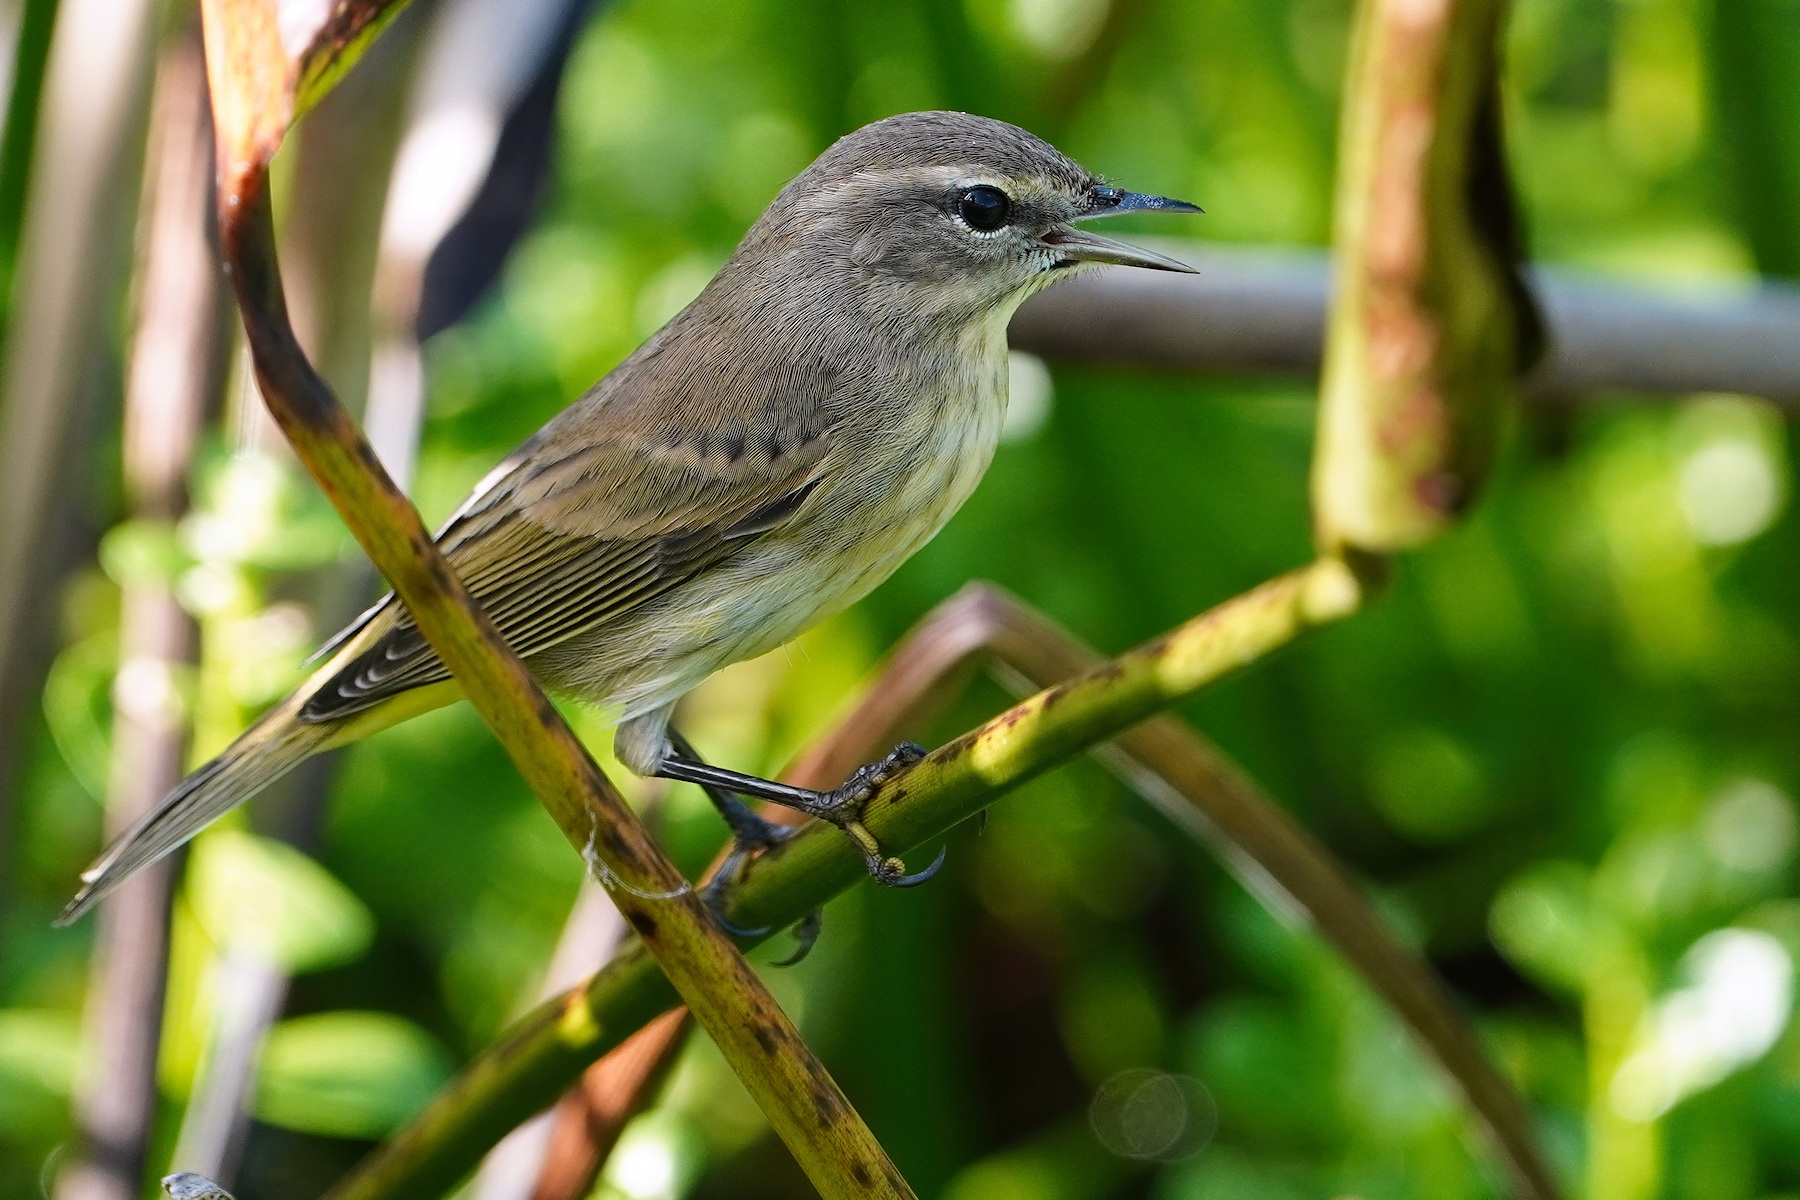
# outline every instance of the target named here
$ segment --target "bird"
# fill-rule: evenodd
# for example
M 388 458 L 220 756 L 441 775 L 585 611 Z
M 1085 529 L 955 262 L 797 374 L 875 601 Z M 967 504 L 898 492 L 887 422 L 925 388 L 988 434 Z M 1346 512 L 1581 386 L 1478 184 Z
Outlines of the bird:
M 842 136 L 782 189 L 697 298 L 496 467 L 440 527 L 436 543 L 517 654 L 551 692 L 602 706 L 615 718 L 615 756 L 632 773 L 700 784 L 734 831 L 737 862 L 782 836 L 743 801 L 774 801 L 833 822 L 853 838 L 877 882 L 909 887 L 937 870 L 910 874 L 861 827 L 861 808 L 875 787 L 924 755 L 909 743 L 827 792 L 802 789 L 704 763 L 670 722 L 679 698 L 719 668 L 771 651 L 868 594 L 940 530 L 976 487 L 995 451 L 1007 402 L 1007 322 L 1023 300 L 1064 277 L 1106 264 L 1191 273 L 1181 261 L 1079 228 L 1086 220 L 1128 213 L 1200 213 L 1194 204 L 1116 188 L 1025 129 L 980 115 L 935 110 L 890 116 Z M 117 839 L 89 869 L 58 923 L 72 922 L 131 874 L 168 853 L 311 755 L 339 747 L 461 698 L 459 689 L 400 601 L 390 593 L 324 646 L 322 666 Z

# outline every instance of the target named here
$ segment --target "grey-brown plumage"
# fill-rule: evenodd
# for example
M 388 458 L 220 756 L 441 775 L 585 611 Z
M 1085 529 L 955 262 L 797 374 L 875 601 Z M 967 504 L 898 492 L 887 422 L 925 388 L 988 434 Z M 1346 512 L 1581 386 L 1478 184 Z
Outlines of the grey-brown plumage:
M 681 695 L 721 666 L 768 651 L 868 593 L 942 526 L 972 490 L 991 459 L 1005 408 L 1007 319 L 1025 297 L 1079 266 L 1106 262 L 1182 270 L 1180 263 L 1076 230 L 1073 220 L 1135 210 L 1195 211 L 1191 206 L 1111 189 L 1040 139 L 999 121 L 957 113 L 915 113 L 880 121 L 842 138 L 782 191 L 695 302 L 499 466 L 439 532 L 445 555 L 546 686 L 617 711 L 619 759 L 638 773 L 672 773 L 667 717 Z M 455 684 L 392 596 L 339 636 L 330 662 L 106 853 L 63 918 L 72 919 L 132 871 L 163 854 L 305 757 L 455 699 Z

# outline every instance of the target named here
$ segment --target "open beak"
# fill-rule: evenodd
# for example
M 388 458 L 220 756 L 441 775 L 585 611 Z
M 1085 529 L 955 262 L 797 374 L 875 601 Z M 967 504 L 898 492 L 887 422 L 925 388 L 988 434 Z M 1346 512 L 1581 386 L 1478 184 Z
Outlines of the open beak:
M 1197 269 L 1170 257 L 1142 248 L 1065 225 L 1054 226 L 1042 236 L 1042 241 L 1059 254 L 1058 266 L 1086 263 L 1121 265 L 1184 273 L 1198 273 Z
M 1049 230 L 1041 239 L 1061 256 L 1060 265 L 1091 263 L 1130 266 L 1184 273 L 1197 273 L 1195 268 L 1170 257 L 1066 225 L 1060 225 Z M 1092 206 L 1073 219 L 1080 221 L 1135 212 L 1202 213 L 1202 209 L 1186 201 L 1125 191 L 1102 185 L 1092 188 Z

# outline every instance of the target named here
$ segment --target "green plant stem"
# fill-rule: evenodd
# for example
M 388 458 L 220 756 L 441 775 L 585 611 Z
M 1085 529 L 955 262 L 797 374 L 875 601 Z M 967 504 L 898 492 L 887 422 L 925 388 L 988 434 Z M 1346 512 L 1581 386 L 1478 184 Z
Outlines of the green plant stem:
M 737 950 L 602 773 L 444 559 L 411 504 L 389 478 L 355 424 L 305 358 L 287 316 L 269 205 L 267 163 L 274 147 L 266 121 L 252 126 L 262 140 L 249 144 L 230 119 L 221 121 L 221 243 L 233 278 L 261 393 L 274 419 L 372 560 L 386 575 L 419 627 L 562 829 L 600 877 L 620 910 L 824 1198 L 913 1197 L 912 1191 L 843 1094 Z M 234 86 L 231 73 L 245 64 L 226 52 L 209 53 L 215 97 Z M 229 33 L 230 7 L 209 5 L 208 40 Z
M 1134 651 L 1039 693 L 936 751 L 910 771 L 878 790 L 864 821 L 882 843 L 907 850 L 977 814 L 1000 795 L 1264 656 L 1310 628 L 1347 616 L 1361 603 L 1362 586 L 1344 562 L 1326 558 L 1232 599 Z M 329 1200 L 424 1200 L 444 1193 L 502 1135 L 555 1098 L 584 1068 L 677 1000 L 641 943 L 633 943 L 586 984 L 540 1006 L 465 1070 L 412 1125 L 373 1154 L 329 1193 Z M 836 831 L 815 821 L 791 840 L 755 861 L 737 891 L 731 917 L 746 926 L 785 927 L 864 877 L 860 857 Z
M 1235 763 L 1178 717 L 1163 713 L 1130 728 L 1096 752 L 1103 762 L 1179 827 L 1211 846 L 1247 887 L 1269 906 L 1298 911 L 1405 1021 L 1463 1093 L 1514 1177 L 1520 1196 L 1550 1200 L 1558 1195 L 1556 1183 L 1538 1150 L 1528 1111 L 1515 1090 L 1487 1061 L 1474 1032 L 1434 970 L 1396 937 L 1337 861 Z M 977 599 L 988 609 L 993 634 L 986 640 L 998 667 L 1032 687 L 1095 668 L 1100 657 L 1056 624 L 1003 593 L 990 589 Z
M 1547 1200 L 1557 1195 L 1555 1181 L 1536 1145 L 1530 1114 L 1514 1089 L 1490 1064 L 1463 1014 L 1429 964 L 1397 939 L 1337 860 L 1239 767 L 1182 718 L 1166 712 L 1142 721 L 1093 753 L 1179 828 L 1208 845 L 1264 904 L 1312 925 L 1394 1009 L 1462 1092 L 1524 1196 Z M 1001 589 L 977 582 L 929 613 L 896 647 L 860 703 L 783 776 L 791 782 L 836 779 L 926 723 L 961 693 L 974 670 L 985 662 L 1002 684 L 1023 694 L 1093 670 L 1103 658 L 1060 626 Z
M 1315 524 L 1322 549 L 1388 553 L 1417 546 L 1443 532 L 1473 498 L 1490 469 L 1516 369 L 1535 356 L 1540 338 L 1533 309 L 1514 268 L 1519 250 L 1499 128 L 1497 39 L 1506 0 L 1365 0 L 1359 8 L 1343 100 L 1334 219 L 1335 291 L 1329 321 L 1313 479 Z

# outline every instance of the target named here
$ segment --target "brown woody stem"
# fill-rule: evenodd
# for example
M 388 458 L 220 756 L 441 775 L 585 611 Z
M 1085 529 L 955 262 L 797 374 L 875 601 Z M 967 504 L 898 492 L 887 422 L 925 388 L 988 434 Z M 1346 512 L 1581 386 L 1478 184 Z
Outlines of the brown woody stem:
M 220 162 L 221 243 L 233 278 L 259 384 L 269 410 L 302 461 L 404 602 L 416 623 L 573 844 L 581 850 L 650 954 L 718 1047 L 823 1197 L 912 1197 L 911 1190 L 849 1102 L 739 953 L 602 773 L 444 559 L 409 501 L 392 483 L 352 420 L 308 362 L 288 320 L 274 243 L 265 154 L 235 155 L 222 136 Z M 215 96 L 230 85 L 215 79 Z

